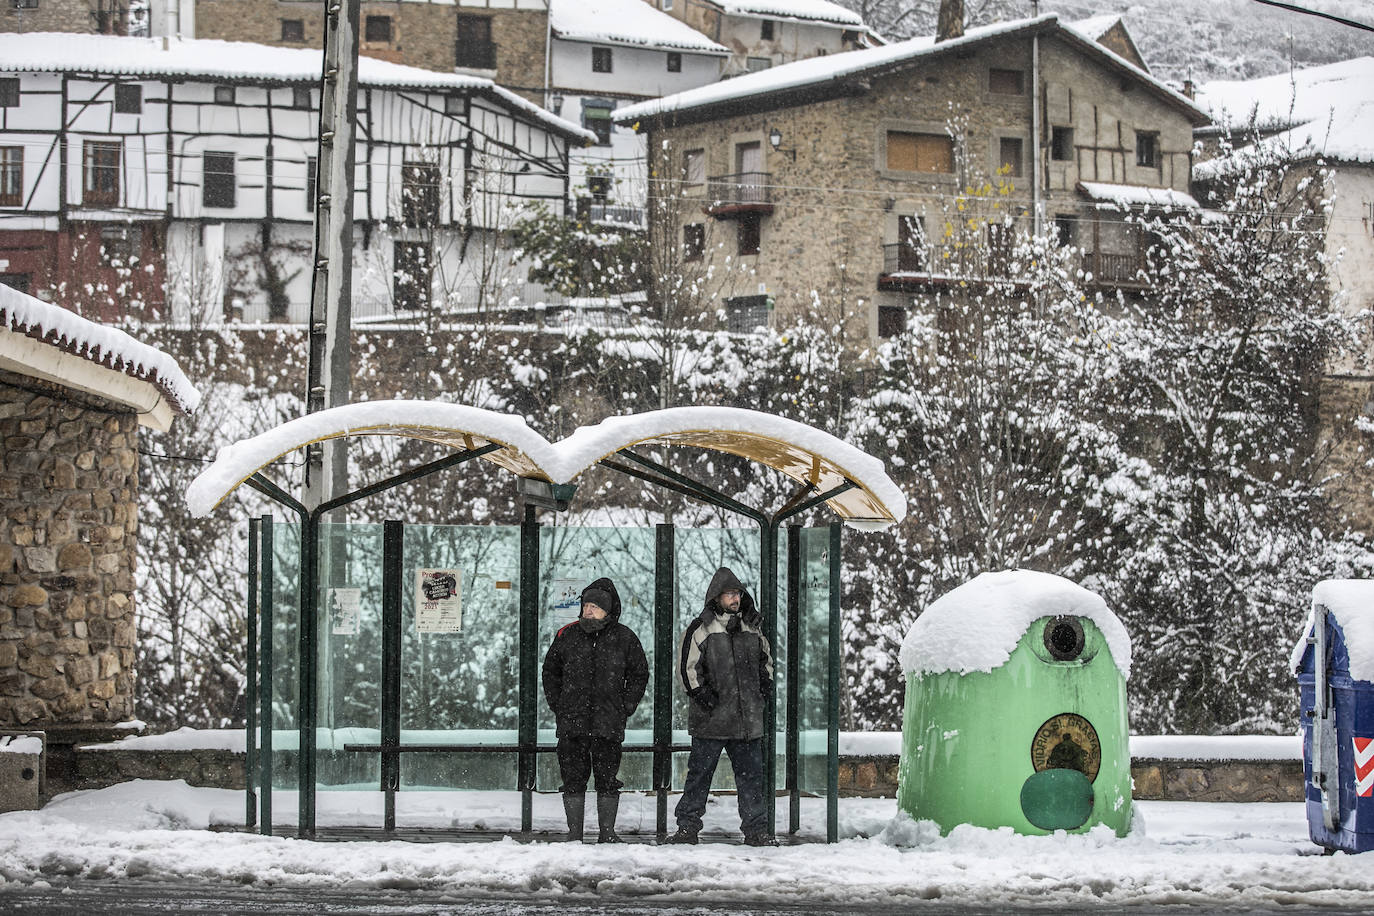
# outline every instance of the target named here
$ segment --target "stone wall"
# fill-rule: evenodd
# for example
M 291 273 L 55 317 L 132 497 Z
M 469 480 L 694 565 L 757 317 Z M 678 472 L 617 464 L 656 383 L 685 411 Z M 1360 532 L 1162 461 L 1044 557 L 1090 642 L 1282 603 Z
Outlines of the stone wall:
M 91 399 L 71 401 L 63 388 L 0 372 L 0 602 L 0 727 L 116 722 L 132 717 L 135 631 L 134 580 L 137 484 L 137 426 L 135 414 L 116 411 Z
M 95 0 L 40 0 L 36 9 L 16 9 L 14 2 L 5 2 L 0 9 L 0 31 L 25 33 L 48 32 L 96 33 L 98 21 L 94 14 L 97 7 Z M 123 34 L 123 16 L 116 32 Z M 103 5 L 108 9 L 112 6 L 108 2 Z

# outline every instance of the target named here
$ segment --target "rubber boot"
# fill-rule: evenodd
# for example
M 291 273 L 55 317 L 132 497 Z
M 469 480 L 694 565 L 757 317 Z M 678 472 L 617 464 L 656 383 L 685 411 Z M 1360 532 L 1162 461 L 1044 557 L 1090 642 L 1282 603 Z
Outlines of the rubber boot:
M 598 843 L 620 843 L 624 841 L 615 833 L 615 824 L 618 812 L 619 802 L 619 793 L 612 794 L 598 794 L 597 800 L 599 831 Z
M 562 795 L 568 827 L 568 842 L 583 842 L 585 810 L 585 793 L 567 793 Z

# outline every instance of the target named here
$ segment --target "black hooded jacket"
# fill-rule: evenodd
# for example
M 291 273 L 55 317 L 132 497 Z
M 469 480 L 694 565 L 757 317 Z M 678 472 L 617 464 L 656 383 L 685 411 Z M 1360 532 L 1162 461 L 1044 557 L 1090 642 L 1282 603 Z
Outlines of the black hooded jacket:
M 752 597 L 729 568 L 720 567 L 709 583 L 703 611 L 689 626 L 684 636 L 679 664 L 679 676 L 690 698 L 688 731 L 691 736 L 724 740 L 760 738 L 764 733 L 764 698 L 772 688 L 773 671 L 769 643 L 760 630 L 761 618 Z M 720 607 L 718 599 L 723 592 L 733 588 L 742 592 L 738 614 L 728 614 Z
M 590 584 L 584 592 L 599 590 L 608 593 L 611 599 L 604 628 L 594 633 L 587 632 L 577 621 L 559 630 L 546 654 L 542 668 L 544 695 L 556 718 L 558 737 L 595 736 L 623 740 L 626 720 L 638 705 L 646 690 L 649 674 L 647 660 L 639 640 L 632 630 L 620 623 L 621 602 L 612 580 L 603 577 Z

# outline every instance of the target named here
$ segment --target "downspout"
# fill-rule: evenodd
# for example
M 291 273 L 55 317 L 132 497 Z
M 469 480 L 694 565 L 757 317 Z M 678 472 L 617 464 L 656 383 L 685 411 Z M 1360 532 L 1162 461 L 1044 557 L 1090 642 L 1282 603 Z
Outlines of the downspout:
M 1033 162 L 1031 195 L 1032 199 L 1032 223 L 1034 236 L 1038 238 L 1042 233 L 1043 211 L 1042 193 L 1041 116 L 1041 95 L 1039 34 L 1037 30 L 1032 36 L 1032 147 Z M 1038 13 L 1038 3 L 1035 11 Z

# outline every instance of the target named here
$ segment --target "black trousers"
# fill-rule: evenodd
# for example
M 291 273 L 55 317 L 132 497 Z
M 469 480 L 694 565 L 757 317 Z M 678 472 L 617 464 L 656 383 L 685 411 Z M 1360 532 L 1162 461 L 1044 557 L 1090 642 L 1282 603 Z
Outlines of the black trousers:
M 562 781 L 561 792 L 565 794 L 585 793 L 589 775 L 593 776 L 597 794 L 616 794 L 624 784 L 617 779 L 622 753 L 622 740 L 595 736 L 565 736 L 558 739 L 557 755 Z

